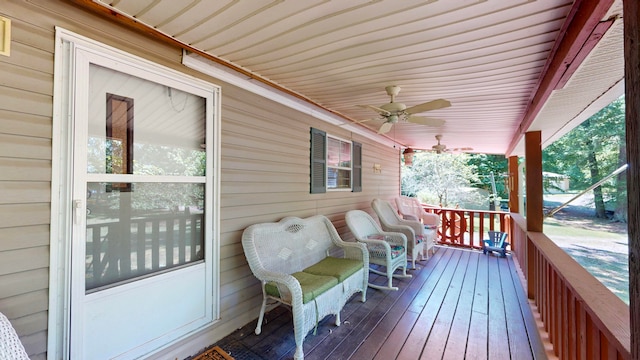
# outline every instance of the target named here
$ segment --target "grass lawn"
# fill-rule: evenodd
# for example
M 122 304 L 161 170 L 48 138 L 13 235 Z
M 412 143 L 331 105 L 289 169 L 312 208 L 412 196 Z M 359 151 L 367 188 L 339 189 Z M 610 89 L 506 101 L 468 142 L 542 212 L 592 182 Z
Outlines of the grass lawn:
M 628 237 L 626 232 L 613 231 L 605 226 L 591 226 L 587 223 L 594 221 L 587 219 L 560 220 L 553 218 L 547 218 L 544 223 L 543 231 L 552 240 L 625 302 L 629 305 L 629 295 L 628 290 L 629 282 L 628 259 Z

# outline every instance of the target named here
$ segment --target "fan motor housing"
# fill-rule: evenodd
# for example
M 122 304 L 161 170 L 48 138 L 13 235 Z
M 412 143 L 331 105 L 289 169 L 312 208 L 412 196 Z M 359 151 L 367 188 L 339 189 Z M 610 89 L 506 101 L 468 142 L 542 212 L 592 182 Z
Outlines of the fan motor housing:
M 402 103 L 392 102 L 380 106 L 380 108 L 390 112 L 393 113 L 401 112 L 405 110 L 406 109 L 406 105 Z

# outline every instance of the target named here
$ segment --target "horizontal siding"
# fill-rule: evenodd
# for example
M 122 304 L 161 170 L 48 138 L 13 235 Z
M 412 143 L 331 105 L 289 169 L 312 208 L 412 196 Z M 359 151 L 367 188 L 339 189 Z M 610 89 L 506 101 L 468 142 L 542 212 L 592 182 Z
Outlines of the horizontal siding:
M 7 275 L 0 275 L 0 295 L 0 299 L 4 300 L 13 296 L 31 293 L 35 291 L 46 289 L 48 288 L 49 274 L 49 270 L 46 268 L 40 268 L 38 269 L 14 273 Z M 10 312 L 14 310 L 10 309 L 3 309 L 3 313 L 5 311 Z
M 52 105 L 53 99 L 51 95 L 47 95 L 31 92 L 26 90 L 22 90 L 18 88 L 0 87 L 0 108 L 16 112 L 42 116 L 51 116 L 52 112 Z
M 0 181 L 0 204 L 38 203 L 46 202 L 50 202 L 51 189 L 49 182 L 19 181 Z
M 1 109 L 0 110 L 0 133 L 5 134 L 26 136 L 51 139 L 52 131 L 51 116 L 41 116 L 19 112 L 13 112 Z
M 7 275 L 25 271 L 37 268 L 47 268 L 49 263 L 49 255 L 48 246 L 41 247 L 38 247 L 0 252 L 0 275 Z M 29 259 L 29 261 L 24 261 L 25 259 Z
M 49 245 L 49 224 L 38 225 L 17 227 L 10 227 L 0 228 L 0 248 L 0 252 L 19 249 L 25 249 L 34 247 L 47 246 Z
M 22 181 L 26 179 L 33 181 L 50 181 L 51 177 L 51 160 L 33 159 L 1 158 L 0 159 L 0 181 Z
M 43 73 L 36 70 L 30 69 L 17 65 L 0 62 L 0 86 L 14 87 L 20 90 L 25 90 L 47 96 L 52 96 L 52 86 L 53 74 Z
M 46 289 L 41 289 L 7 298 L 0 300 L 0 307 L 9 310 L 4 314 L 8 317 L 13 319 L 32 315 L 34 311 L 46 312 L 48 305 L 48 293 Z
M 0 228 L 11 227 L 16 227 L 34 225 L 50 224 L 50 204 L 46 203 L 38 203 L 36 204 L 20 204 L 0 205 Z
M 36 159 L 51 160 L 51 140 L 47 139 L 24 136 L 20 136 L 0 134 L 0 157 L 30 159 Z
M 46 359 L 48 312 L 49 253 L 51 180 L 51 148 L 53 101 L 54 38 L 53 28 L 46 30 L 23 21 L 22 16 L 32 20 L 40 16 L 36 13 L 31 13 L 22 9 L 19 16 L 8 14 L 12 21 L 11 57 L 0 57 L 0 310 L 10 319 L 32 360 Z M 0 12 L 10 11 L 17 5 L 4 2 Z

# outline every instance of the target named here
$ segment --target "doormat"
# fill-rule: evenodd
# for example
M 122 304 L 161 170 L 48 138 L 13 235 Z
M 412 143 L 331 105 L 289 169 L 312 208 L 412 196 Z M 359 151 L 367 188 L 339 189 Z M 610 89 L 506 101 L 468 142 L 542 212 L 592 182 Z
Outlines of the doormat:
M 192 359 L 193 360 L 234 360 L 234 358 L 232 357 L 223 350 L 218 346 L 214 346 L 213 348 L 207 350 L 202 354 L 199 355 Z

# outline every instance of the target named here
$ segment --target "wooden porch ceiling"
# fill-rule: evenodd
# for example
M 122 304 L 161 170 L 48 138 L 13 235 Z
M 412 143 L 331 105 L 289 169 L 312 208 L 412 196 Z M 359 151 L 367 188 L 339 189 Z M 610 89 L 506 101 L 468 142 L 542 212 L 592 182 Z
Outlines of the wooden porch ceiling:
M 447 1 L 408 0 L 400 2 L 389 0 L 322 1 L 312 0 L 291 2 L 278 0 L 235 1 L 111 0 L 68 0 L 163 40 L 172 42 L 274 87 L 318 105 L 345 122 L 376 118 L 374 111 L 355 106 L 359 104 L 381 105 L 389 101 L 384 86 L 397 85 L 403 88 L 395 100 L 409 106 L 440 98 L 451 100 L 452 107 L 420 114 L 446 120 L 441 128 L 400 122 L 385 136 L 404 146 L 428 148 L 435 144 L 435 134 L 443 134 L 443 143 L 450 148 L 472 147 L 474 152 L 524 155 L 522 133 L 532 130 L 543 130 L 543 147 L 561 136 L 614 98 L 622 94 L 623 83 L 621 0 L 522 0 L 503 2 L 465 0 Z M 377 130 L 383 122 L 377 119 L 357 125 L 362 131 Z
M 368 289 L 366 303 L 360 303 L 358 295 L 351 299 L 341 313 L 342 325 L 337 328 L 331 315 L 320 322 L 316 335 L 309 334 L 304 343 L 305 359 L 461 359 L 465 358 L 522 359 L 546 358 L 545 352 L 512 258 L 500 258 L 479 252 L 442 247 L 416 270 L 411 270 L 413 278 L 393 281 L 401 289 L 397 292 Z M 260 335 L 254 335 L 255 322 L 248 324 L 217 343 L 221 347 L 237 359 L 291 359 L 295 350 L 290 312 L 280 306 L 268 313 Z

